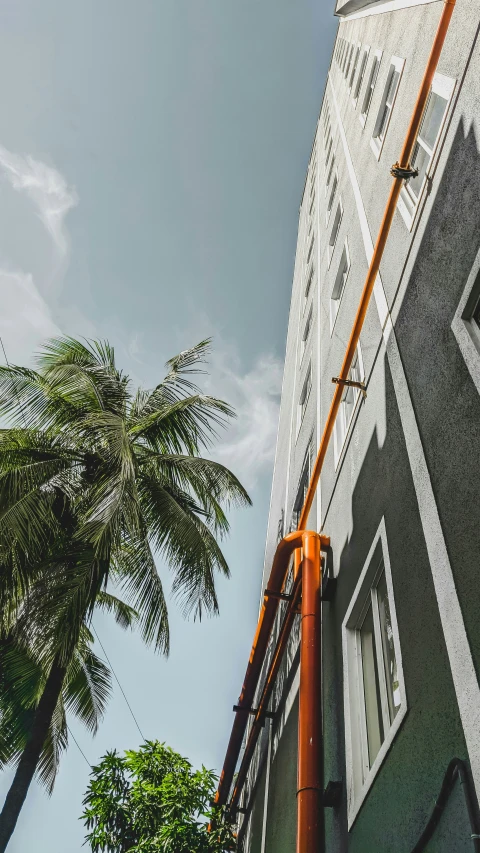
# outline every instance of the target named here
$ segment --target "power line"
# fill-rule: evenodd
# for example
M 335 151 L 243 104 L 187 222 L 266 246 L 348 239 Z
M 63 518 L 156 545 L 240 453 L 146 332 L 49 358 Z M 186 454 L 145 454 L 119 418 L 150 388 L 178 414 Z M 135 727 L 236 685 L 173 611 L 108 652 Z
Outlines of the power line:
M 121 684 L 117 676 L 109 658 L 95 628 L 92 623 L 91 627 L 102 649 L 106 659 L 110 667 L 124 698 L 128 708 L 143 741 L 147 740 L 146 739 L 141 730 L 137 720 L 134 713 Z
M 67 723 L 67 725 L 66 725 L 69 736 L 71 736 L 79 751 L 85 760 L 90 769 L 92 765 L 91 765 L 82 749 L 81 748 L 73 733 L 70 728 Z
M 21 401 L 17 390 L 14 386 L 13 379 L 11 381 L 12 387 L 14 387 L 14 392 L 17 399 L 24 423 L 25 428 L 27 429 L 27 424 L 25 415 Z M 3 352 L 7 366 L 10 368 L 11 366 L 8 359 L 3 342 L 3 340 L 0 335 L 0 341 Z

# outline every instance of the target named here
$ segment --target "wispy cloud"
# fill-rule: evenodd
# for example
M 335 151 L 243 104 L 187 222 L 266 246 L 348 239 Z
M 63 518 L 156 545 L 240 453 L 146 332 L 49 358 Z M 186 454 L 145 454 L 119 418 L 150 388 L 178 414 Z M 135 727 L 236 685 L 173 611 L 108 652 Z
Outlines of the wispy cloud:
M 215 448 L 215 458 L 232 469 L 246 487 L 251 489 L 262 475 L 270 471 L 275 451 L 282 377 L 282 365 L 279 359 L 267 354 L 259 356 L 251 370 L 242 371 L 239 357 L 230 349 L 216 348 L 214 339 L 214 348 L 211 364 L 211 375 L 208 382 L 209 392 L 224 399 L 236 408 L 237 418 L 221 436 L 218 444 Z
M 47 304 L 39 292 L 32 275 L 21 271 L 13 271 L 6 269 L 0 269 L 0 303 L 2 307 L 0 315 L 0 333 L 7 355 L 10 362 L 24 364 L 28 355 L 32 354 L 46 338 L 57 335 L 60 331 Z M 3 362 L 3 352 L 0 357 Z
M 74 187 L 69 186 L 62 174 L 54 168 L 30 156 L 13 153 L 0 145 L 0 168 L 14 189 L 25 193 L 31 200 L 37 209 L 37 213 L 52 239 L 55 247 L 61 258 L 66 257 L 68 250 L 68 236 L 64 226 L 64 221 L 68 211 L 78 203 L 78 197 Z

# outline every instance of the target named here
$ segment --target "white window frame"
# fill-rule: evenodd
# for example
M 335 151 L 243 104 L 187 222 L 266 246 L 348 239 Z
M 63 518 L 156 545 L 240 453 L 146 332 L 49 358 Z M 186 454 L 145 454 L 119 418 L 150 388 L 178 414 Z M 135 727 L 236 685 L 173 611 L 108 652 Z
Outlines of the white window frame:
M 358 65 L 361 55 L 361 44 L 362 43 L 358 42 L 355 48 L 352 68 L 350 73 L 349 82 L 349 86 L 348 91 L 351 92 L 358 67 Z
M 332 336 L 338 315 L 341 302 L 346 288 L 346 284 L 351 266 L 351 262 L 350 258 L 347 238 L 346 237 L 343 249 L 340 262 L 335 279 L 330 300 L 330 333 Z M 345 255 L 346 265 L 345 276 L 342 270 L 344 254 Z M 334 294 L 338 291 L 338 296 Z M 343 279 L 342 283 L 339 279 Z
M 326 174 L 325 187 L 325 197 L 328 193 L 332 176 L 335 169 L 335 156 L 333 156 L 331 163 L 329 167 L 328 174 Z
M 390 559 L 386 534 L 385 520 L 383 516 L 358 581 L 342 625 L 346 763 L 347 788 L 348 828 L 350 830 L 388 752 L 402 724 L 408 709 L 403 669 L 401 649 L 396 611 Z M 365 767 L 364 762 L 366 730 L 364 716 L 365 709 L 361 676 L 361 664 L 358 660 L 358 631 L 372 597 L 370 592 L 375 589 L 383 570 L 385 575 L 389 603 L 401 704 L 396 716 L 385 733 L 384 740 L 371 767 Z
M 312 365 L 310 361 L 306 370 L 301 392 L 298 402 L 297 411 L 297 440 L 299 435 L 304 418 L 307 409 L 312 387 Z
M 402 76 L 405 61 L 403 58 L 392 56 L 380 105 L 377 113 L 377 117 L 370 142 L 370 145 L 375 155 L 377 160 L 379 160 L 388 130 Z M 387 98 L 390 85 L 393 76 L 396 71 L 399 75 L 396 87 L 392 97 L 391 103 L 387 105 Z M 385 125 L 382 138 L 378 136 L 380 126 L 384 111 L 388 105 L 389 111 Z
M 430 174 L 435 166 L 437 158 L 437 154 L 440 142 L 443 136 L 443 132 L 449 112 L 453 94 L 455 89 L 456 80 L 441 74 L 435 73 L 432 83 L 431 91 L 443 97 L 447 102 L 443 118 L 433 147 L 423 183 L 416 201 L 413 200 L 412 195 L 408 193 L 407 189 L 403 186 L 397 203 L 397 207 L 409 231 L 412 230 L 419 209 L 425 195 Z M 423 146 L 427 151 L 427 146 Z
M 367 85 L 364 91 L 361 112 L 359 118 L 362 127 L 365 127 L 368 116 L 373 100 L 380 71 L 383 51 L 377 48 L 374 52 L 370 69 L 367 80 Z M 367 95 L 371 91 L 368 103 L 366 103 Z
M 346 40 L 346 43 L 344 55 L 342 61 L 341 71 L 342 73 L 342 77 L 345 77 L 345 73 L 346 67 L 348 61 L 348 57 L 350 48 L 350 42 Z
M 313 322 L 313 302 L 312 302 L 306 319 L 304 323 L 302 336 L 300 348 L 300 364 L 302 364 L 305 353 L 307 348 L 307 344 L 309 339 L 312 328 Z
M 330 267 L 338 237 L 343 217 L 343 206 L 341 198 L 339 196 L 332 227 L 327 248 L 328 256 L 328 267 Z M 339 217 L 337 222 L 337 213 Z M 333 243 L 331 242 L 333 235 Z
M 355 53 L 356 46 L 353 41 L 350 46 L 348 59 L 345 70 L 345 80 L 348 86 L 348 81 L 350 76 L 351 68 L 353 60 Z
M 355 418 L 355 416 L 362 399 L 362 394 L 359 388 L 355 388 L 351 389 L 349 386 L 345 386 L 342 395 L 342 401 L 339 408 L 335 422 L 333 431 L 334 435 L 334 458 L 335 470 L 337 470 Z M 349 392 L 354 394 L 354 404 L 348 420 L 345 424 L 345 431 L 341 443 L 339 442 L 338 433 L 338 427 L 337 423 L 339 419 L 344 417 L 344 400 Z M 365 377 L 362 353 L 360 342 L 357 346 L 358 373 L 360 377 L 359 381 L 364 382 Z M 348 378 L 351 378 L 349 370 Z
M 480 330 L 473 318 L 473 313 L 480 299 L 480 249 L 474 263 L 452 322 L 451 327 L 471 377 L 480 395 Z
M 303 311 L 305 311 L 314 280 L 315 272 L 315 265 L 313 261 L 312 261 L 311 265 L 307 268 L 305 277 L 304 304 Z
M 332 174 L 331 184 L 329 189 L 329 193 L 326 205 L 326 224 L 328 224 L 333 207 L 338 188 L 339 178 L 338 171 L 335 167 Z
M 360 63 L 357 80 L 353 89 L 353 95 L 352 102 L 355 110 L 359 100 L 367 68 L 370 51 L 370 45 L 364 45 L 363 52 Z

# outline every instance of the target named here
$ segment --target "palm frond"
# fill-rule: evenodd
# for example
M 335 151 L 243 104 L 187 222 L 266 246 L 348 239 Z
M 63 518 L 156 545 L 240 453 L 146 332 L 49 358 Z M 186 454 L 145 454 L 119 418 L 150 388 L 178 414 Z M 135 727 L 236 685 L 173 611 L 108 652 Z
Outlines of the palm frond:
M 214 576 L 218 571 L 225 576 L 229 576 L 228 566 L 217 541 L 205 522 L 201 520 L 202 508 L 197 506 L 190 495 L 181 493 L 177 490 L 174 494 L 160 485 L 157 479 L 143 476 L 139 491 L 140 505 L 154 546 L 165 558 L 174 571 L 173 591 L 180 602 L 185 615 L 191 613 L 200 618 L 203 611 L 218 613 L 218 603 L 215 589 Z
M 138 619 L 138 612 L 128 604 L 112 594 L 104 591 L 99 591 L 96 597 L 95 606 L 105 612 L 109 612 L 114 615 L 116 623 L 125 630 L 133 627 Z
M 129 599 L 133 607 L 138 614 L 138 622 L 144 641 L 148 644 L 153 644 L 156 650 L 168 655 L 169 649 L 169 631 L 167 607 L 162 584 L 148 541 L 145 537 L 139 536 L 135 539 L 125 538 L 122 547 L 113 553 L 114 579 Z
M 111 674 L 109 669 L 103 661 L 95 655 L 91 648 L 85 644 L 80 643 L 80 647 L 72 660 L 65 683 L 63 693 L 65 708 L 73 713 L 94 735 L 97 731 L 99 724 L 103 718 L 108 700 L 111 693 Z

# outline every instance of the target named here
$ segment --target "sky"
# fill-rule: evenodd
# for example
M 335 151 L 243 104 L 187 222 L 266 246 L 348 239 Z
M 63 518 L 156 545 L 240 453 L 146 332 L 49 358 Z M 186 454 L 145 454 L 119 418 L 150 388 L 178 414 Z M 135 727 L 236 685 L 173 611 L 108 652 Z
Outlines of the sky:
M 90 767 L 109 749 L 136 749 L 144 738 L 164 740 L 198 766 L 221 767 L 257 617 L 299 207 L 336 27 L 332 0 L 119 0 L 4 0 L 0 9 L 0 333 L 9 362 L 28 365 L 44 339 L 59 334 L 108 339 L 115 347 L 117 362 L 139 384 L 151 388 L 163 375 L 165 359 L 211 335 L 214 342 L 205 389 L 233 404 L 239 417 L 221 437 L 215 454 L 239 476 L 253 498 L 253 508 L 230 512 L 231 534 L 223 545 L 233 577 L 219 583 L 220 617 L 187 623 L 170 601 L 171 653 L 167 661 L 144 647 L 136 635 L 122 632 L 106 617 L 96 617 L 95 626 L 108 658 L 133 710 L 139 731 L 116 681 L 105 718 L 95 738 L 72 720 L 72 742 L 63 760 L 52 798 L 33 783 L 8 853 L 81 853 L 85 831 L 79 818 Z M 12 772 L 0 774 L 0 795 L 6 794 Z M 162 577 L 168 578 L 168 567 L 158 561 Z

